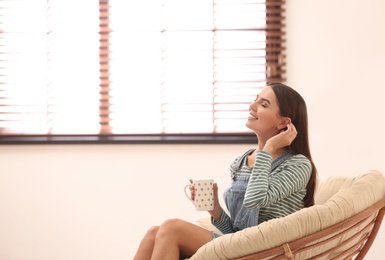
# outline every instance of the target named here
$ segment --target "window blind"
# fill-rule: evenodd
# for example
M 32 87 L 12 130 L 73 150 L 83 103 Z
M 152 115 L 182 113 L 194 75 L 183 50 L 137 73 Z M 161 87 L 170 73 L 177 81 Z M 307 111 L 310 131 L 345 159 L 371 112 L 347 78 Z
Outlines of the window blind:
M 163 0 L 129 1 L 106 0 L 93 1 L 57 0 L 1 0 L 0 8 L 0 136 L 24 136 L 87 135 L 106 136 L 117 135 L 183 135 L 204 134 L 213 135 L 250 133 L 245 124 L 248 113 L 248 106 L 267 82 L 283 82 L 285 73 L 285 46 L 284 1 L 264 0 Z

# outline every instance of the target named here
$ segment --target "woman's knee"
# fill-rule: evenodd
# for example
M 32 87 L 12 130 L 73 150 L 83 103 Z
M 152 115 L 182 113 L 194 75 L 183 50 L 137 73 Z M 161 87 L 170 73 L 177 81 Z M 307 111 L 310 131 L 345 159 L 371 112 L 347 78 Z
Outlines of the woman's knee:
M 183 226 L 186 222 L 183 220 L 176 218 L 172 218 L 174 219 L 168 219 L 161 224 L 160 229 L 177 229 L 175 230 L 182 228 Z
M 162 241 L 169 245 L 177 246 L 181 255 L 185 257 L 188 257 L 192 255 L 203 245 L 208 242 L 212 240 L 212 233 L 205 229 L 201 228 L 190 222 L 179 219 L 169 219 L 164 222 L 160 227 L 159 231 L 156 238 L 157 241 Z
M 183 233 L 185 229 L 186 222 L 180 219 L 175 218 L 173 219 L 169 219 L 163 222 L 158 231 L 158 237 L 165 236 L 171 236 L 176 237 Z
M 149 228 L 145 236 L 148 239 L 150 239 L 154 240 L 158 232 L 160 227 L 158 226 L 151 226 L 153 227 Z

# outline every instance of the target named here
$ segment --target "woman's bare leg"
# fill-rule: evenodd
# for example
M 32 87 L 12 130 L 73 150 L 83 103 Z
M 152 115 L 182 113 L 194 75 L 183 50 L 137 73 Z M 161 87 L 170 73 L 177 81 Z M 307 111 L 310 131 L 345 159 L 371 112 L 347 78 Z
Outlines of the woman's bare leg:
M 185 221 L 178 219 L 172 219 L 164 222 L 160 227 L 156 235 L 154 247 L 152 253 L 152 260 L 163 260 L 165 259 L 170 260 L 184 258 L 192 256 L 199 248 L 205 244 L 213 239 L 212 232 L 206 229 Z
M 152 255 L 153 250 L 155 241 L 155 238 L 158 232 L 159 228 L 159 226 L 154 226 L 149 229 L 146 234 L 142 240 L 140 244 L 137 252 L 134 257 L 134 260 L 150 260 Z

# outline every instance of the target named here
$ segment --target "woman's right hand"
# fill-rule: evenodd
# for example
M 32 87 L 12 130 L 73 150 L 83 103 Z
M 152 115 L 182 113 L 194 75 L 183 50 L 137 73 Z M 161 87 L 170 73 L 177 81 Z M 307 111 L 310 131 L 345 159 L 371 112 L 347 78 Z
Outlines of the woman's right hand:
M 222 209 L 219 203 L 218 194 L 218 187 L 217 183 L 214 183 L 213 185 L 214 197 L 214 209 L 210 211 L 208 211 L 211 216 L 212 216 L 214 220 L 218 220 L 222 212 Z M 195 191 L 192 178 L 190 181 L 191 184 L 189 188 L 190 188 L 191 199 L 194 201 L 195 199 Z
M 219 219 L 222 212 L 222 209 L 219 203 L 218 194 L 218 187 L 217 183 L 215 183 L 213 184 L 214 196 L 214 209 L 210 211 L 208 211 L 215 221 Z
M 214 197 L 214 207 L 215 209 L 215 205 L 219 205 L 218 194 L 218 188 L 217 183 L 213 183 Z M 195 189 L 193 184 L 193 180 L 191 178 L 190 181 L 190 188 L 189 186 L 191 197 L 190 195 L 191 200 L 195 201 Z
M 193 183 L 193 181 L 194 180 L 190 179 L 190 185 L 189 187 L 191 196 L 190 197 L 193 202 L 195 199 L 195 191 Z

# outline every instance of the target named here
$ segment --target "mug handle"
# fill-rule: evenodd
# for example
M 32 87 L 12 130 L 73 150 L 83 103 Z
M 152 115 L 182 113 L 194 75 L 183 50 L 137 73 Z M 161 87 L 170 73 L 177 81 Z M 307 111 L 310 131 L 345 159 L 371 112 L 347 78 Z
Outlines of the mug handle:
M 186 196 L 193 204 L 195 207 L 194 199 L 193 201 L 186 190 L 187 187 L 190 187 L 194 185 L 192 184 L 187 184 L 184 188 L 184 192 Z

